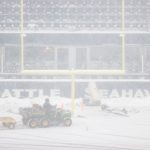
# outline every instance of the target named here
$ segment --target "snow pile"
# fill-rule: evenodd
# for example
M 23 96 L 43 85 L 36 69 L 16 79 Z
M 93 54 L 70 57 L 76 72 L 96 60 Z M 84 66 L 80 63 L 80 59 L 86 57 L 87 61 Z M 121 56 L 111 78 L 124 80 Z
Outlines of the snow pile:
M 110 99 L 102 99 L 101 102 L 102 104 L 107 106 L 112 110 L 124 110 L 128 112 L 126 113 L 135 114 L 141 112 L 145 112 L 150 111 L 150 98 L 137 99 L 133 98 L 114 98 Z M 6 113 L 17 114 L 19 113 L 19 108 L 22 107 L 32 107 L 33 104 L 38 104 L 42 106 L 44 102 L 45 98 L 45 97 L 43 98 L 32 98 L 28 99 L 24 98 L 20 99 L 15 98 L 7 99 L 0 99 L 0 116 L 3 116 L 5 112 Z M 70 98 L 62 97 L 50 97 L 50 103 L 53 105 L 55 105 L 62 108 L 72 110 L 72 101 Z M 75 115 L 84 115 L 86 112 L 87 107 L 85 107 L 81 98 L 77 98 L 79 99 L 75 99 L 74 105 Z M 95 107 L 93 106 L 92 106 L 90 107 Z M 100 109 L 100 106 L 99 107 Z
M 19 99 L 15 98 L 8 99 L 4 98 L 6 99 L 0 99 L 0 112 L 7 112 L 18 113 L 20 107 L 32 107 L 33 104 L 38 104 L 42 106 L 44 102 L 45 98 L 30 98 L 26 99 L 26 98 Z M 70 98 L 62 97 L 50 97 L 50 102 L 52 105 L 56 105 L 57 107 L 61 107 L 67 109 L 71 109 L 72 101 Z M 80 107 L 80 104 L 82 100 L 80 99 L 76 99 L 75 101 L 75 105 Z
M 118 109 L 125 109 L 129 112 L 132 113 L 136 113 L 141 112 L 150 111 L 150 98 L 146 97 L 148 98 L 117 98 L 107 99 L 103 99 L 101 100 L 102 104 L 104 104 L 110 107 Z

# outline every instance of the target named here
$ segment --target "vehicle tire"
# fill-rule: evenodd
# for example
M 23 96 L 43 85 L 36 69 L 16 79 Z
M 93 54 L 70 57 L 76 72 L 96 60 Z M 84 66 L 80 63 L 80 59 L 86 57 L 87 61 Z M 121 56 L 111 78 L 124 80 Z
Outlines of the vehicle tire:
M 72 125 L 72 120 L 70 118 L 66 118 L 65 120 L 64 118 L 64 126 L 69 127 Z
M 38 127 L 38 120 L 34 119 L 30 119 L 32 120 L 29 120 L 28 125 L 30 128 L 34 128 Z
M 22 121 L 23 125 L 27 125 L 28 122 L 27 119 L 23 118 Z
M 43 119 L 42 119 L 40 123 L 42 128 L 46 128 L 50 126 L 50 122 L 49 119 L 45 119 L 47 118 Z
M 7 124 L 6 123 L 2 123 L 3 127 L 7 127 Z
M 15 123 L 10 123 L 6 126 L 10 129 L 14 129 L 15 127 Z

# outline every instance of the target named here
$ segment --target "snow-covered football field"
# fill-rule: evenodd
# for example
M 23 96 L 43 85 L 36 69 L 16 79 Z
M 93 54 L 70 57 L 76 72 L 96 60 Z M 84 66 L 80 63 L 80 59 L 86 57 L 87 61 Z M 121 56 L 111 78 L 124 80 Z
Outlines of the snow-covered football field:
M 105 112 L 100 110 L 99 106 L 93 107 L 85 107 L 81 109 L 79 108 L 77 109 L 75 114 L 72 119 L 73 119 L 73 123 L 71 127 L 61 127 L 63 126 L 56 127 L 52 127 L 44 129 L 42 128 L 34 129 L 30 129 L 23 127 L 19 124 L 17 129 L 13 130 L 9 130 L 2 127 L 0 127 L 0 150 L 77 150 L 137 150 L 150 150 L 150 106 L 148 100 L 142 103 L 143 102 L 139 100 L 131 103 L 126 106 L 128 110 L 128 116 L 119 115 L 112 113 Z M 112 101 L 110 104 L 115 108 L 118 104 Z M 137 105 L 133 108 L 134 104 L 138 104 Z M 122 107 L 119 104 L 118 107 Z

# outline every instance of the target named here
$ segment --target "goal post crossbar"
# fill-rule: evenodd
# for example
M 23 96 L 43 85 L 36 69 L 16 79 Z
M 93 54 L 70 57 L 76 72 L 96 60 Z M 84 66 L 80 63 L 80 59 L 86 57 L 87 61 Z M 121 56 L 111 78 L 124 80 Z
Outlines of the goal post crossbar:
M 78 75 L 122 75 L 126 72 L 123 70 L 111 70 L 111 73 L 110 70 L 78 70 L 74 69 L 76 70 L 23 70 L 22 73 L 28 75 L 42 75 L 40 74 L 45 75 L 73 75 L 71 74 Z

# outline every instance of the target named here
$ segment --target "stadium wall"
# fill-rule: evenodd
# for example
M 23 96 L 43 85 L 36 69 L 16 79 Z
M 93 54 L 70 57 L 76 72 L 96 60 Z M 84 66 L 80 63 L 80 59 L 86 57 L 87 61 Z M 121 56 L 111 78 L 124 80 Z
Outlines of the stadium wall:
M 92 91 L 87 92 L 87 89 L 90 89 L 90 86 L 94 86 L 95 91 L 100 95 L 100 98 L 117 98 L 122 97 L 133 98 L 139 98 L 150 97 L 150 81 L 133 81 L 135 80 L 127 81 L 112 81 L 114 80 L 106 81 L 107 80 L 99 81 L 92 81 L 88 82 L 83 80 L 82 82 L 81 80 L 76 82 L 76 98 L 85 98 L 88 96 L 92 95 Z M 63 97 L 71 97 L 71 83 L 70 81 L 52 82 L 47 80 L 43 81 L 36 81 L 33 80 L 29 81 L 6 81 L 0 82 L 1 87 L 0 88 L 0 98 L 8 98 L 12 97 L 17 98 L 27 98 L 44 97 L 48 96 L 51 97 L 55 96 L 54 97 L 58 96 Z

